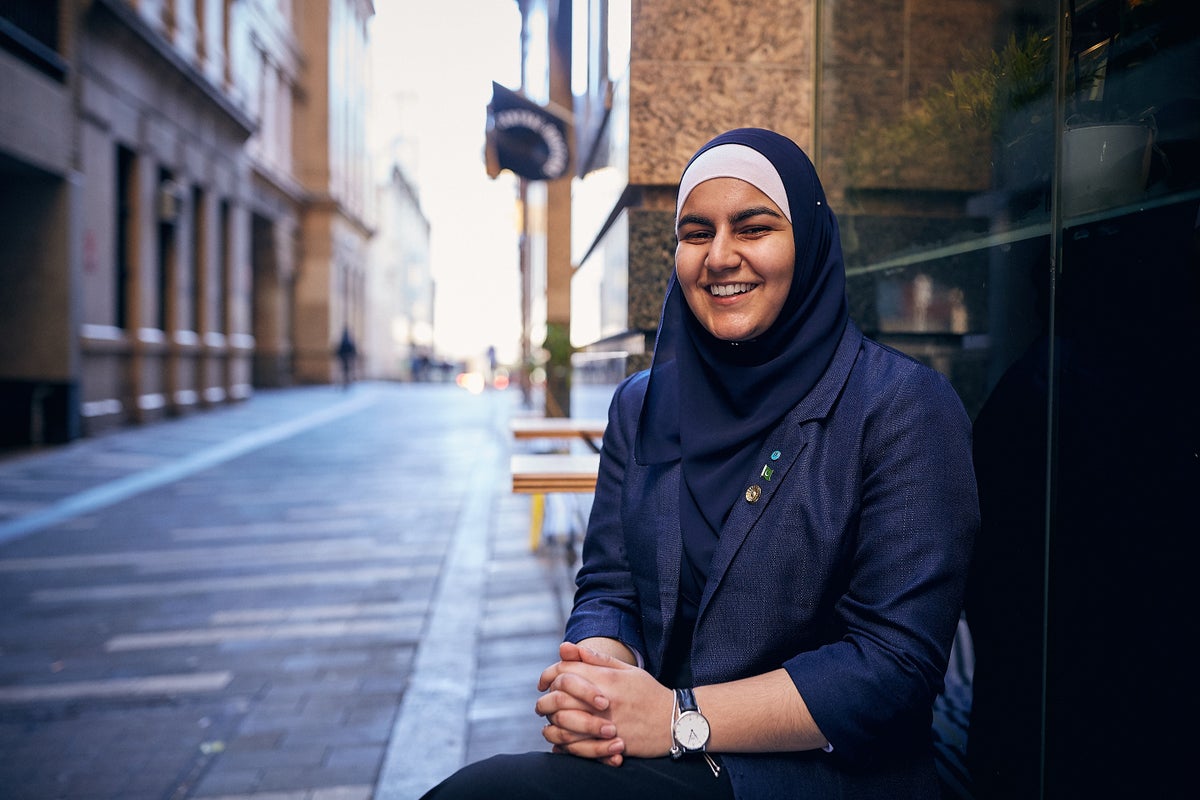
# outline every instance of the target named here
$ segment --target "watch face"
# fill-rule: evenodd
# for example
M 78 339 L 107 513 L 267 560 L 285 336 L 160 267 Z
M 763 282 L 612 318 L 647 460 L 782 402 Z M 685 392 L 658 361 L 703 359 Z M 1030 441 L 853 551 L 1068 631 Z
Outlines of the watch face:
M 710 732 L 708 721 L 701 714 L 691 711 L 682 713 L 675 723 L 673 729 L 675 740 L 685 749 L 690 751 L 702 749 L 707 743 Z

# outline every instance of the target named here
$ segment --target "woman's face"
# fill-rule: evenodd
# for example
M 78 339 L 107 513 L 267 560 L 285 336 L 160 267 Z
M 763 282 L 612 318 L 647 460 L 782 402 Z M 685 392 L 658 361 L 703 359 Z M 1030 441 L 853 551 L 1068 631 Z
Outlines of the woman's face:
M 694 315 L 711 334 L 725 341 L 746 341 L 762 335 L 777 319 L 787 297 L 794 272 L 795 254 L 792 227 L 776 204 L 752 184 L 735 178 L 714 178 L 696 185 L 681 207 L 677 227 L 676 273 L 685 298 Z

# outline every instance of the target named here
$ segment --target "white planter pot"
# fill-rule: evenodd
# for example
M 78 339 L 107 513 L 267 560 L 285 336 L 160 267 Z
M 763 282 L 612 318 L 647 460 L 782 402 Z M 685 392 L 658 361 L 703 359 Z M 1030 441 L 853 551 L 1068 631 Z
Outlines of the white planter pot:
M 1141 124 L 1100 124 L 1068 128 L 1064 133 L 1063 172 L 1063 214 L 1069 217 L 1119 206 L 1135 202 L 1145 189 L 1150 167 L 1154 133 L 1151 127 Z

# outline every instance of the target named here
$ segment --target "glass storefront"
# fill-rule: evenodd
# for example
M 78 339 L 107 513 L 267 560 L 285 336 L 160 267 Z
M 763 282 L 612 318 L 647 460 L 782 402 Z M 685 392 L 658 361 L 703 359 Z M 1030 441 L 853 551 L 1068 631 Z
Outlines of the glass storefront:
M 819 2 L 822 92 L 813 151 L 843 228 L 853 316 L 868 333 L 949 375 L 973 418 L 983 523 L 963 625 L 938 719 L 950 786 L 977 797 L 1168 797 L 1186 760 L 1173 722 L 1183 698 L 1194 696 L 1181 654 L 1186 631 L 1195 630 L 1188 577 L 1198 526 L 1192 510 L 1200 490 L 1200 343 L 1200 28 L 1200 4 L 1185 0 L 998 0 L 987 2 Z M 954 753 L 966 750 L 960 773 L 954 774 Z
M 1191 736 L 1177 734 L 1194 693 L 1186 646 L 1195 628 L 1189 569 L 1195 561 L 1194 498 L 1200 496 L 1200 12 L 1198 0 L 813 0 L 767 4 L 770 23 L 741 18 L 742 40 L 714 30 L 711 21 L 744 12 L 743 3 L 715 3 L 701 10 L 670 0 L 633 3 L 636 96 L 628 79 L 590 97 L 591 108 L 613 108 L 601 141 L 618 142 L 576 188 L 577 209 L 599 192 L 605 210 L 624 189 L 616 214 L 584 213 L 575 296 L 595 307 L 577 315 L 580 339 L 606 351 L 619 330 L 652 339 L 673 240 L 667 235 L 675 188 L 653 158 L 606 184 L 596 168 L 619 169 L 631 161 L 629 142 L 690 153 L 700 132 L 761 123 L 794 135 L 812 157 L 841 226 L 852 316 L 867 333 L 948 375 L 971 416 L 983 523 L 945 693 L 937 702 L 935 731 L 945 794 L 966 799 L 1183 797 Z M 710 102 L 710 85 L 737 85 L 745 91 Z M 580 377 L 602 373 L 591 360 L 577 365 Z M 645 365 L 645 356 L 628 357 L 627 371 Z

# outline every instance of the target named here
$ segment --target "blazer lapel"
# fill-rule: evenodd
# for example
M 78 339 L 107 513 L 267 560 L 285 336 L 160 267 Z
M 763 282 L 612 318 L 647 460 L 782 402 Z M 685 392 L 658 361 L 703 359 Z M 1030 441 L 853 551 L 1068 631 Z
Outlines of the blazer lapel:
M 768 438 L 760 457 L 760 464 L 746 482 L 721 531 L 719 542 L 711 563 L 697 618 L 702 617 L 715 590 L 723 579 L 733 559 L 779 487 L 783 483 L 799 455 L 808 443 L 810 437 L 809 428 L 800 426 L 790 415 Z
M 656 660 L 661 663 L 674 623 L 677 610 L 682 552 L 682 536 L 679 511 L 679 492 L 681 488 L 680 461 L 654 468 L 661 469 L 661 475 L 656 478 L 657 489 L 649 494 L 655 498 L 654 518 L 646 521 L 652 528 L 652 534 L 656 537 L 659 602 L 664 634 Z
M 852 322 L 848 322 L 837 350 L 824 376 L 808 395 L 802 399 L 767 438 L 754 471 L 748 478 L 722 529 L 719 542 L 712 561 L 698 613 L 698 623 L 702 620 L 710 600 L 726 574 L 733 559 L 776 492 L 787 476 L 799 455 L 811 438 L 812 428 L 804 423 L 825 417 L 830 413 L 848 378 L 860 348 L 862 334 Z M 675 560 L 675 589 L 678 585 L 679 553 L 676 547 Z M 674 519 L 678 527 L 678 512 Z M 660 574 L 663 567 L 660 559 Z

